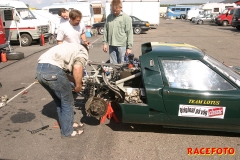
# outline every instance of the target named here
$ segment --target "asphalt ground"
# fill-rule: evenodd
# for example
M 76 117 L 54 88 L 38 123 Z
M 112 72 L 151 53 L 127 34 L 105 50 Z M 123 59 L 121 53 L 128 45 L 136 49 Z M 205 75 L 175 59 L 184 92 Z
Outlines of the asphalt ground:
M 75 96 L 76 100 L 75 119 L 84 123 L 85 127 L 84 133 L 79 137 L 71 139 L 61 139 L 60 130 L 54 127 L 57 120 L 57 114 L 54 102 L 50 95 L 39 84 L 35 84 L 35 71 L 37 64 L 37 59 L 44 51 L 52 46 L 48 44 L 41 46 L 37 44 L 27 47 L 20 48 L 16 43 L 13 47 L 17 51 L 24 52 L 25 58 L 18 61 L 9 61 L 5 63 L 0 63 L 0 82 L 4 85 L 0 89 L 0 96 L 7 95 L 10 102 L 5 106 L 0 109 L 0 159 L 52 159 L 76 159 L 97 160 L 103 159 L 110 160 L 120 159 L 127 160 L 152 159 L 152 160 L 161 159 L 240 159 L 240 134 L 236 133 L 175 129 L 171 129 L 156 125 L 129 124 L 117 123 L 113 121 L 108 121 L 104 124 L 99 125 L 99 120 L 86 116 L 84 110 L 84 106 L 81 102 L 81 97 Z M 160 25 L 154 29 L 149 30 L 146 34 L 134 35 L 134 45 L 133 52 L 137 58 L 141 53 L 141 44 L 147 42 L 168 42 L 187 43 L 195 46 L 203 50 L 203 51 L 228 65 L 240 66 L 239 43 L 240 32 L 230 26 L 224 27 L 213 25 L 199 25 L 193 24 L 188 21 L 176 20 L 170 20 L 160 19 Z M 194 155 L 187 155 L 187 148 L 213 148 L 221 148 L 227 147 L 235 149 L 235 155 Z M 87 39 L 93 43 L 93 48 L 90 49 L 90 60 L 101 62 L 108 60 L 108 55 L 102 51 L 102 36 L 98 35 Z M 31 134 L 27 129 L 32 130 L 42 127 L 42 123 L 50 127 L 35 134 Z

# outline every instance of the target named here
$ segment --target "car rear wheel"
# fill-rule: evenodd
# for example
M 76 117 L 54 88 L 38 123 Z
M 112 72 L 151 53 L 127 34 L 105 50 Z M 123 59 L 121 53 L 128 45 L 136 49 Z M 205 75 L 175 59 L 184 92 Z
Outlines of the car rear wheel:
M 21 37 L 21 42 L 22 46 L 27 46 L 31 45 L 32 41 L 32 37 L 28 34 L 22 34 Z
M 228 25 L 228 21 L 223 21 L 222 24 L 223 26 L 227 26 Z
M 200 25 L 204 23 L 202 22 L 204 21 L 200 20 L 196 23 Z
M 237 26 L 236 29 L 240 30 L 240 26 Z
M 98 34 L 103 35 L 104 31 L 104 29 L 105 28 L 101 27 L 99 28 L 98 29 Z
M 134 34 L 139 34 L 143 31 L 142 30 L 140 27 L 136 27 L 132 30 L 134 30 Z

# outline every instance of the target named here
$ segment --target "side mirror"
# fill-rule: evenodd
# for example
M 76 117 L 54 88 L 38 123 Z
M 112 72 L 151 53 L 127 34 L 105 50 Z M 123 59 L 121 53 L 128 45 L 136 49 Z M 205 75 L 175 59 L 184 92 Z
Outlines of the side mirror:
M 13 18 L 15 21 L 19 21 L 20 19 L 18 16 L 14 16 Z

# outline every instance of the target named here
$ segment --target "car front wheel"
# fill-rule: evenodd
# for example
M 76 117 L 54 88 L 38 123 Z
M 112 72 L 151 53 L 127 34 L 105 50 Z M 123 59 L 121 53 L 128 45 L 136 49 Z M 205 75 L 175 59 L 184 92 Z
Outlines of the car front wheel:
M 104 31 L 104 29 L 105 28 L 101 27 L 99 28 L 98 29 L 98 34 L 103 35 Z
M 133 29 L 134 33 L 135 34 L 139 34 L 143 31 L 142 30 L 140 27 L 136 27 Z
M 223 21 L 222 24 L 223 26 L 227 26 L 228 25 L 228 21 Z
M 21 42 L 22 46 L 27 46 L 31 45 L 32 41 L 32 37 L 28 34 L 22 34 L 21 37 Z

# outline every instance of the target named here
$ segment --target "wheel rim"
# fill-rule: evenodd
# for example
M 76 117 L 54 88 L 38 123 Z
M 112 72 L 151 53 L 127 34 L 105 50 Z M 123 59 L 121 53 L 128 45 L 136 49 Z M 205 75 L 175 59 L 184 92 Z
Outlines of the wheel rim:
M 28 38 L 25 37 L 21 38 L 22 45 L 23 44 L 27 44 L 28 42 Z
M 139 33 L 140 31 L 140 29 L 139 28 L 135 28 L 135 33 Z
M 225 26 L 228 24 L 225 20 L 223 23 L 224 27 Z
M 103 34 L 104 30 L 103 28 L 99 28 L 99 33 L 102 34 Z

